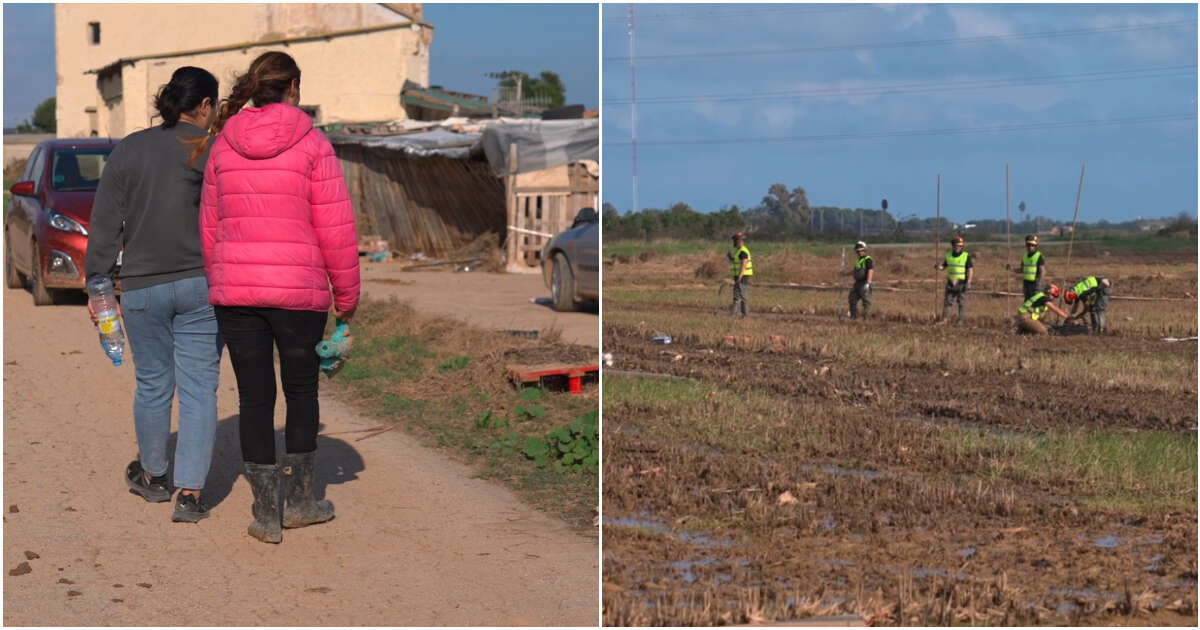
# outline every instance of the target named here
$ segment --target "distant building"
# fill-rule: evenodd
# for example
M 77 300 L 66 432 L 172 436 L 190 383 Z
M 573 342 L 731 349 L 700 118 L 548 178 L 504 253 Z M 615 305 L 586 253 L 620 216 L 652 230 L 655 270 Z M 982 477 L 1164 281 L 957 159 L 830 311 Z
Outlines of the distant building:
M 338 4 L 55 4 L 57 92 L 57 133 L 59 137 L 109 136 L 118 138 L 157 123 L 153 100 L 158 90 L 179 66 L 192 65 L 207 69 L 220 80 L 220 96 L 227 96 L 235 77 L 245 71 L 256 56 L 269 50 L 282 50 L 293 56 L 302 70 L 301 106 L 319 123 L 395 120 L 407 117 L 401 94 L 405 85 L 429 86 L 429 53 L 434 26 L 423 21 L 421 3 Z

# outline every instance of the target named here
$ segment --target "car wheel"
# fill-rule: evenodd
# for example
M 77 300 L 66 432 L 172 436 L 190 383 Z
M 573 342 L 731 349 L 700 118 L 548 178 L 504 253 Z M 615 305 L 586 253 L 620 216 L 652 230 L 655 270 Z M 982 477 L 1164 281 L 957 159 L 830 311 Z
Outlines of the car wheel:
M 23 289 L 25 286 L 25 279 L 15 267 L 13 263 L 12 249 L 8 234 L 6 230 L 5 237 L 5 269 L 6 287 L 12 289 Z
M 554 310 L 562 312 L 575 310 L 575 285 L 573 275 L 565 256 L 561 253 L 555 254 L 551 285 L 552 291 L 552 305 Z
M 31 276 L 31 287 L 34 303 L 37 306 L 54 305 L 58 291 L 45 287 L 42 277 L 40 257 L 40 249 L 35 241 L 31 249 L 32 253 Z

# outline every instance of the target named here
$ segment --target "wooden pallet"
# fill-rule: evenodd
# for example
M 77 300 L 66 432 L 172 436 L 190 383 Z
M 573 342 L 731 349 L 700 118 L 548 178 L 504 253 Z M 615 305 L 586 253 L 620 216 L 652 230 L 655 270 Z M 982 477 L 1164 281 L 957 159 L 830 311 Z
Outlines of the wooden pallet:
M 529 385 L 540 385 L 545 377 L 565 376 L 568 386 L 568 391 L 573 394 L 582 394 L 582 382 L 584 377 L 590 374 L 599 374 L 599 364 L 585 365 L 562 363 L 546 363 L 544 364 L 507 364 L 506 369 L 511 380 L 518 386 Z

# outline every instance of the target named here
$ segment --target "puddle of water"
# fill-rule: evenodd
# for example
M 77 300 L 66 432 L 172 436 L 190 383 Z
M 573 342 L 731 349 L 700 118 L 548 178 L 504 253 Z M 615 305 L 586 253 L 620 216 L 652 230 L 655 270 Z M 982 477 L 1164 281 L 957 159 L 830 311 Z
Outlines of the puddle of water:
M 1120 597 L 1116 592 L 1106 591 L 1099 592 L 1092 589 L 1081 589 L 1057 588 L 1051 589 L 1050 594 L 1070 596 L 1085 599 L 1096 599 L 1102 597 L 1110 599 L 1120 599 Z
M 829 558 L 825 561 L 834 566 L 842 566 L 844 567 L 855 566 L 855 562 L 851 560 L 842 558 Z
M 975 556 L 977 553 L 977 548 L 974 546 L 969 546 L 965 548 L 958 551 L 961 557 L 968 558 Z
M 827 608 L 834 605 L 845 603 L 849 599 L 841 595 L 821 600 L 818 605 Z M 795 607 L 799 601 L 793 596 L 786 599 L 784 603 L 785 608 Z M 809 623 L 815 619 L 824 619 L 822 618 L 812 618 L 804 620 Z
M 950 573 L 944 569 L 913 568 L 912 571 L 914 577 L 921 578 L 926 578 L 934 576 L 948 578 Z
M 1057 606 L 1056 610 L 1059 614 L 1068 615 L 1079 611 L 1081 607 L 1071 602 L 1062 602 Z
M 705 558 L 700 560 L 678 561 L 670 563 L 670 566 L 682 571 L 685 571 L 695 567 L 705 567 L 713 565 L 717 562 L 717 558 Z
M 822 519 L 821 523 L 822 527 L 825 531 L 830 532 L 836 529 L 837 524 L 836 520 L 831 517 L 827 515 Z
M 716 580 L 718 583 L 725 582 L 725 583 L 732 582 L 734 578 L 731 574 L 725 573 L 720 573 L 716 575 Z
M 682 579 L 686 582 L 690 584 L 696 582 L 696 576 L 694 572 L 689 570 L 683 572 Z
M 647 519 L 628 517 L 606 517 L 602 519 L 604 525 L 609 526 L 643 528 L 658 533 L 671 535 L 683 542 L 707 548 L 722 547 L 733 547 L 733 542 L 726 539 L 716 540 L 704 533 L 693 533 L 687 532 L 673 533 L 664 523 Z
M 846 468 L 833 465 L 827 465 L 822 467 L 822 471 L 828 474 L 835 475 L 843 475 L 854 476 L 870 480 L 877 480 L 887 476 L 883 472 L 871 470 L 851 468 Z
M 1163 544 L 1165 542 L 1164 538 L 1160 537 L 1149 537 L 1135 543 L 1136 546 L 1147 546 Z
M 1095 540 L 1094 545 L 1101 548 L 1115 548 L 1121 545 L 1119 538 L 1113 535 L 1109 535 Z
M 1149 564 L 1145 567 L 1145 571 L 1153 573 L 1156 573 L 1160 571 L 1162 567 L 1162 555 L 1154 555 L 1151 559 Z
M 643 528 L 658 532 L 665 533 L 669 531 L 663 523 L 649 520 L 630 517 L 606 517 L 603 518 L 603 524 L 608 525 L 622 527 L 632 527 Z
M 679 540 L 702 547 L 708 548 L 723 547 L 733 547 L 733 542 L 726 539 L 722 540 L 715 540 L 706 534 L 700 533 L 683 532 L 676 535 Z

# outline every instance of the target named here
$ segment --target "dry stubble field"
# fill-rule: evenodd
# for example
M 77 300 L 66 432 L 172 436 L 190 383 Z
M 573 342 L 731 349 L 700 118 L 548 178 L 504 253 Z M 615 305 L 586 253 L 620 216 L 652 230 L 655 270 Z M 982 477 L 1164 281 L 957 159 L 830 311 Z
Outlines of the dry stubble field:
M 932 247 L 872 247 L 877 266 L 874 318 L 866 323 L 846 320 L 846 290 L 837 289 L 841 246 L 754 244 L 756 273 L 749 320 L 731 320 L 721 243 L 606 243 L 603 340 L 615 363 L 604 376 L 604 623 L 608 625 L 737 623 L 851 613 L 872 624 L 1133 624 L 1196 625 L 1197 342 L 1166 342 L 1162 338 L 1196 336 L 1196 241 L 1148 240 L 1120 243 L 1075 243 L 1070 282 L 1086 274 L 1112 277 L 1115 296 L 1169 298 L 1165 301 L 1112 300 L 1109 335 L 1017 336 L 1009 323 L 1020 299 L 990 294 L 998 290 L 1020 291 L 1018 280 L 1002 273 L 1004 246 L 971 247 L 978 264 L 966 326 L 932 326 L 941 298 Z M 1050 280 L 1064 284 L 1066 245 L 1044 244 Z M 674 336 L 670 346 L 650 343 L 656 332 Z M 715 264 L 721 275 L 706 278 L 704 263 Z M 787 281 L 807 288 L 765 288 Z

